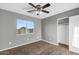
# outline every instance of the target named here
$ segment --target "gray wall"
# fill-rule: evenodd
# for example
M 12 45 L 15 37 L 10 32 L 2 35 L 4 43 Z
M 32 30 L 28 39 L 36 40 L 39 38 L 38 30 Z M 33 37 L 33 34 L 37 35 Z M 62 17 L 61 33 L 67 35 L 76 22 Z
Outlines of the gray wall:
M 57 40 L 57 25 L 56 20 L 53 20 L 51 16 L 50 18 L 49 18 L 42 20 L 42 38 L 44 41 L 48 41 L 47 42 L 56 44 Z
M 27 16 L 15 13 L 7 11 L 0 9 L 0 50 L 3 50 L 1 49 L 5 50 L 5 49 L 17 46 L 24 44 L 26 44 L 34 42 L 41 40 L 41 20 Z M 16 33 L 16 20 L 18 19 L 22 19 L 29 20 L 34 22 L 34 28 L 35 26 L 34 30 L 34 33 L 30 35 L 21 35 L 17 36 Z M 12 44 L 9 44 L 9 42 L 12 42 Z
M 68 17 L 72 16 L 77 15 L 79 14 L 79 8 L 78 8 L 65 12 L 58 14 L 55 15 L 44 19 L 42 21 L 42 39 L 45 41 L 49 42 L 53 44 L 57 44 L 57 19 L 60 18 L 64 17 Z

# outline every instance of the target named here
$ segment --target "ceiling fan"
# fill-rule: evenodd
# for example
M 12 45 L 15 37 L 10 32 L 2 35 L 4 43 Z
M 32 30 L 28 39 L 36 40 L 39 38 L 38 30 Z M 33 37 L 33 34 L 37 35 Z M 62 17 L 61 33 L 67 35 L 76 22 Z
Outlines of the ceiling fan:
M 31 13 L 32 12 L 36 12 L 37 16 L 38 15 L 43 12 L 45 13 L 49 13 L 49 11 L 43 10 L 46 8 L 50 6 L 50 4 L 48 3 L 43 6 L 39 5 L 40 4 L 36 5 L 32 4 L 33 3 L 28 3 L 29 5 L 35 8 L 35 9 L 27 11 L 27 12 Z

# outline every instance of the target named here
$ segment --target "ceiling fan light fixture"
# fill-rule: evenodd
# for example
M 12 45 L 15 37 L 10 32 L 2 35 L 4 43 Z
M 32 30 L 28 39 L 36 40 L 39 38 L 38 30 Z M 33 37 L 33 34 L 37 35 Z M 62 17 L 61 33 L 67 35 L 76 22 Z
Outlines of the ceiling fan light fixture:
M 38 15 L 43 13 L 40 11 L 36 11 L 37 16 Z

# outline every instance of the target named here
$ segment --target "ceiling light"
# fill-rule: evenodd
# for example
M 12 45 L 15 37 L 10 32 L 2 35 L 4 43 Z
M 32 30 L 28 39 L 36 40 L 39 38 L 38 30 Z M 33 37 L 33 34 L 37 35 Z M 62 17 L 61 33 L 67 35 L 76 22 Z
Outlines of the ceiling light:
M 37 16 L 38 15 L 42 13 L 41 11 L 36 11 Z

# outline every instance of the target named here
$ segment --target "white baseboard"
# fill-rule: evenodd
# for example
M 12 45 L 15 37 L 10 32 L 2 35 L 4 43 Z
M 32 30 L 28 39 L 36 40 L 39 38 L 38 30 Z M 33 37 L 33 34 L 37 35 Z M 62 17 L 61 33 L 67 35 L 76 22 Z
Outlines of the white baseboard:
M 10 49 L 18 47 L 29 44 L 40 41 L 42 40 L 40 38 L 39 40 L 33 41 L 26 43 L 25 43 L 15 46 L 3 49 L 0 50 L 0 51 L 4 51 Z
M 42 41 L 52 44 L 58 46 L 58 45 L 59 44 L 55 43 L 45 40 L 42 39 Z

